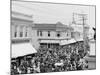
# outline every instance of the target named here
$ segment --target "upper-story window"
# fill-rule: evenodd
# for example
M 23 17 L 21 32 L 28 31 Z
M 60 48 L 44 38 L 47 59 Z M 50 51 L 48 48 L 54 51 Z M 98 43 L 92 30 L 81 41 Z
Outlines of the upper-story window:
M 17 37 L 17 26 L 15 26 L 14 38 L 15 37 Z
M 48 31 L 48 37 L 50 37 L 50 31 Z
M 60 37 L 60 32 L 57 32 L 57 37 Z
M 27 37 L 27 32 L 26 30 L 25 37 Z
M 39 31 L 37 31 L 37 36 L 39 36 Z
M 69 32 L 65 35 L 68 37 L 72 36 L 71 35 L 71 33 Z
M 40 31 L 40 36 L 42 36 L 42 31 Z
M 67 32 L 67 36 L 69 36 L 69 34 Z
M 20 27 L 20 37 L 23 37 L 23 27 Z
M 42 36 L 42 31 L 37 31 L 37 36 Z
M 74 32 L 71 32 L 71 37 L 74 38 Z
M 28 32 L 27 26 L 26 28 L 25 36 L 25 38 L 26 36 L 27 38 Z
M 20 37 L 22 37 L 23 36 L 23 32 L 20 32 Z
M 17 32 L 15 32 L 14 35 L 14 37 L 17 37 Z

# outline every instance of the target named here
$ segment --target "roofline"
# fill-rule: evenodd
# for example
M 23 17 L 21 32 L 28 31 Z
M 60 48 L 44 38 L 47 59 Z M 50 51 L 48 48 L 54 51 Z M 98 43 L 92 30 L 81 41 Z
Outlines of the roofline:
M 51 4 L 57 4 L 66 5 L 70 5 L 83 6 L 91 6 L 96 8 L 96 5 L 92 4 L 84 4 L 80 3 L 82 4 L 70 3 L 58 2 L 52 2 L 48 1 L 50 2 L 42 1 L 31 1 L 19 0 L 12 0 L 14 1 L 25 2 L 29 2 L 40 3 L 44 3 L 48 4 L 46 3 Z
M 11 14 L 17 14 L 25 16 L 32 18 L 33 17 L 32 14 L 30 15 L 19 12 L 13 11 L 11 11 Z

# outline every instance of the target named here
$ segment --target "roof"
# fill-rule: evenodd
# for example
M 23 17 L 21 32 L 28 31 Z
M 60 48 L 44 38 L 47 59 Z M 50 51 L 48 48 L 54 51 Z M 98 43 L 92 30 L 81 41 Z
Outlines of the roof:
M 34 28 L 37 28 L 39 30 L 55 30 L 56 31 L 60 29 L 61 30 L 74 29 L 72 27 L 65 25 L 60 22 L 58 22 L 54 24 L 42 23 L 41 24 L 35 23 L 34 26 L 35 24 Z
M 20 12 L 12 11 L 12 14 L 16 14 L 17 16 L 17 14 L 25 16 L 32 18 L 32 15 L 26 14 Z
M 40 24 L 33 24 L 35 25 L 34 28 L 41 30 L 41 29 L 46 30 L 50 29 L 55 30 L 56 26 L 56 24 L 47 24 L 44 23 Z
M 32 15 L 22 13 L 18 12 L 12 11 L 11 16 L 12 19 L 18 19 L 26 21 L 33 21 L 33 19 Z

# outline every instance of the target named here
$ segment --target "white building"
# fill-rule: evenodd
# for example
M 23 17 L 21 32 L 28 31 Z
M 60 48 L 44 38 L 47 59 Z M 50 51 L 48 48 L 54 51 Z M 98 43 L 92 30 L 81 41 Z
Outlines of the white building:
M 19 56 L 22 56 L 36 52 L 37 51 L 33 48 L 32 43 L 32 28 L 33 24 L 32 15 L 29 15 L 25 14 L 12 11 L 11 18 L 11 54 L 12 58 L 15 58 Z
M 11 33 L 12 40 L 22 39 L 20 40 L 25 39 L 31 39 L 32 35 L 31 33 L 32 31 L 33 20 L 32 19 L 32 15 L 28 15 L 21 13 L 16 12 L 12 12 L 11 19 L 11 26 L 12 30 L 11 28 L 12 35 Z
M 34 24 L 33 21 L 32 15 L 27 15 L 22 13 L 14 12 L 12 10 L 11 21 L 11 43 L 13 44 L 28 43 L 32 44 L 33 47 L 37 49 L 38 49 L 40 45 L 46 45 L 48 48 L 52 46 L 58 46 L 60 45 L 62 41 L 67 40 L 67 41 L 72 39 L 72 36 L 73 28 L 69 26 L 65 25 L 63 25 L 63 24 L 59 22 L 54 24 L 48 24 L 42 23 L 44 24 Z
M 37 49 L 38 47 L 36 46 L 42 45 L 46 45 L 48 48 L 53 46 L 57 46 L 58 45 L 59 46 L 61 42 L 61 41 L 66 40 L 71 40 L 72 39 L 71 36 L 72 31 L 73 33 L 73 28 L 69 26 L 65 25 L 61 24 L 63 23 L 57 22 L 59 23 L 51 24 L 44 24 L 46 23 L 40 24 L 34 24 L 33 28 L 33 32 L 34 34 L 32 38 L 33 40 L 33 44 Z

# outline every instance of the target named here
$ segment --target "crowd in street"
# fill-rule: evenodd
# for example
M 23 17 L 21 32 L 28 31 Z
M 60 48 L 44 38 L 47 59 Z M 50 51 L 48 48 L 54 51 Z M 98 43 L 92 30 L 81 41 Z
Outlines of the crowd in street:
M 88 69 L 88 61 L 87 61 L 83 58 L 88 54 L 86 53 L 88 52 L 84 51 L 84 47 L 83 42 L 77 42 L 75 43 L 63 46 L 60 46 L 48 48 L 45 46 L 40 46 L 40 48 L 39 48 L 37 53 L 34 55 L 35 56 L 29 59 L 25 59 L 28 57 L 23 57 L 23 60 L 22 58 L 19 65 L 18 66 L 16 62 L 12 62 L 11 67 L 11 73 L 12 75 L 21 74 L 36 73 L 40 73 L 55 72 L 69 71 L 84 70 Z

